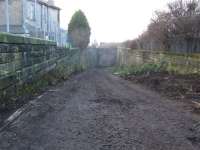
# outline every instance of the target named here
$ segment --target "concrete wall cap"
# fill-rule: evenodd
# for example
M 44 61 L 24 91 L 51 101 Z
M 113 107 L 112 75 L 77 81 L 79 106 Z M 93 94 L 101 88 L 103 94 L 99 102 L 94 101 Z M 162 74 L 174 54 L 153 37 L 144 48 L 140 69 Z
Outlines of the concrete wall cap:
M 55 45 L 56 47 L 56 42 L 48 40 L 45 40 L 37 38 L 26 37 L 13 34 L 7 33 L 5 33 L 1 32 L 0 35 L 0 43 L 4 43 L 17 44 L 26 44 L 41 45 Z

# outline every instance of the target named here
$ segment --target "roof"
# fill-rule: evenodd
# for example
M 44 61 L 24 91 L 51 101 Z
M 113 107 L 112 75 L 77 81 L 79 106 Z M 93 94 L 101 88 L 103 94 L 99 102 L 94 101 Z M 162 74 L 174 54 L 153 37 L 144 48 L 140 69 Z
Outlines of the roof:
M 48 7 L 50 7 L 54 9 L 60 10 L 61 8 L 58 7 L 54 5 L 49 3 L 46 1 L 42 0 L 38 0 L 39 3 Z

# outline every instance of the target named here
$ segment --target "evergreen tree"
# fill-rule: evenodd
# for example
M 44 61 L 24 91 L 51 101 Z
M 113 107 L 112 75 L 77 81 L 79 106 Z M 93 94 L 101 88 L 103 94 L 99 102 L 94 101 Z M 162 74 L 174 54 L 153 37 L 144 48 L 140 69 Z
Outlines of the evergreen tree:
M 68 26 L 69 40 L 69 41 L 73 47 L 83 49 L 87 48 L 88 45 L 90 41 L 90 36 L 91 32 L 90 31 L 90 27 L 86 17 L 84 13 L 80 10 L 74 13 L 76 14 L 73 15 L 71 20 Z

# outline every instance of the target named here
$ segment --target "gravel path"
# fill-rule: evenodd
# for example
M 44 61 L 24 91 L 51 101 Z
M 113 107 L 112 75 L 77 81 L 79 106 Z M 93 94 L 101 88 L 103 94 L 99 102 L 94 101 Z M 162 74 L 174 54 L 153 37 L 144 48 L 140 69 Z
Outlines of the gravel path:
M 99 70 L 92 70 L 78 75 L 65 82 L 64 85 L 60 85 L 47 92 L 36 100 L 32 101 L 30 109 L 16 120 L 0 133 L 0 150 L 199 150 L 198 143 L 193 143 L 187 138 L 191 133 L 190 129 L 193 125 L 194 121 L 190 112 L 185 110 L 181 103 L 167 100 L 161 97 L 157 94 L 144 88 L 114 76 L 105 71 Z

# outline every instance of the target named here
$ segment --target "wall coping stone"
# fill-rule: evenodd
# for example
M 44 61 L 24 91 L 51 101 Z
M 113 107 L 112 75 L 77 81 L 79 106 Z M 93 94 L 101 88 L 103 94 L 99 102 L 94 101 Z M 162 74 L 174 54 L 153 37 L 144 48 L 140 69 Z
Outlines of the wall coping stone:
M 38 39 L 40 38 L 34 38 L 26 37 L 18 35 L 8 33 L 0 32 L 0 43 L 15 44 L 25 44 L 40 45 L 52 45 L 56 46 L 56 42 L 48 40 Z

